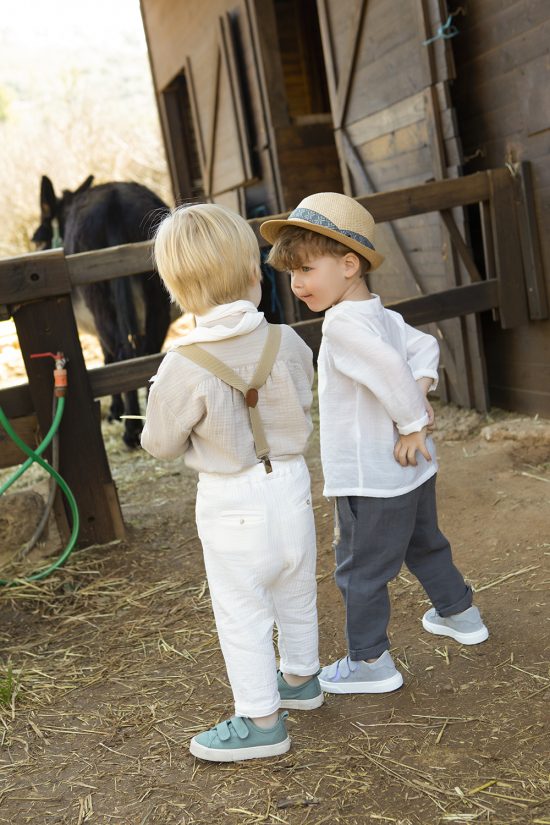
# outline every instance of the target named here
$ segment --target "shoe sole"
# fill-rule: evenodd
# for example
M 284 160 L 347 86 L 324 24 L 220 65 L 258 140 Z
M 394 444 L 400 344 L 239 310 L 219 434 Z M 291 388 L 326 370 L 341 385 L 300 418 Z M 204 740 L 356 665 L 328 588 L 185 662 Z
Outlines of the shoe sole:
M 324 702 L 324 697 L 322 692 L 319 695 L 309 699 L 299 700 L 301 699 L 281 699 L 280 708 L 284 709 L 307 710 L 312 710 L 321 706 Z
M 362 694 L 373 693 L 383 693 L 395 691 L 403 685 L 403 677 L 398 671 L 395 675 L 387 679 L 376 682 L 352 682 L 348 683 L 342 682 L 330 682 L 319 679 L 320 684 L 324 692 L 335 694 L 353 694 L 358 693 Z
M 210 748 L 200 744 L 194 739 L 191 740 L 189 748 L 192 755 L 206 761 L 225 762 L 232 762 L 252 759 L 257 758 L 267 758 L 284 754 L 290 749 L 291 741 L 289 736 L 279 743 L 270 745 L 247 747 L 243 748 L 221 749 Z
M 488 630 L 485 626 L 477 631 L 469 633 L 462 633 L 451 628 L 432 623 L 424 616 L 422 620 L 423 629 L 435 635 L 447 636 L 464 645 L 473 645 L 478 644 L 486 640 L 489 636 Z

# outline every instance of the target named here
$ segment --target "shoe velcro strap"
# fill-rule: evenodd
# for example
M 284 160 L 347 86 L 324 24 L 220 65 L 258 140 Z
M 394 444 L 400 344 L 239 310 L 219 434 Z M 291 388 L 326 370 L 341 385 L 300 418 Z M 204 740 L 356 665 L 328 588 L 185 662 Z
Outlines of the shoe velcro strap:
M 249 734 L 249 730 L 246 724 L 242 718 L 237 716 L 233 716 L 230 721 L 238 736 L 242 740 L 248 738 Z
M 228 724 L 228 721 L 224 721 L 216 726 L 216 732 L 219 738 L 223 742 L 228 741 L 231 735 Z

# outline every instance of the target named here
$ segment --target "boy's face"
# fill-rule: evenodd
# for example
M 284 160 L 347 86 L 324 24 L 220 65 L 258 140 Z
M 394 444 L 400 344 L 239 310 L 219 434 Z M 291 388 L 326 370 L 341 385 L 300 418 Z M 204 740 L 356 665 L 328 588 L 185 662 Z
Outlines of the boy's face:
M 355 300 L 364 298 L 363 291 L 369 294 L 361 274 L 359 261 L 356 255 L 350 254 L 339 257 L 328 256 L 306 257 L 304 263 L 295 270 L 291 271 L 291 289 L 296 296 L 307 305 L 310 310 L 317 312 L 323 311 L 344 300 Z

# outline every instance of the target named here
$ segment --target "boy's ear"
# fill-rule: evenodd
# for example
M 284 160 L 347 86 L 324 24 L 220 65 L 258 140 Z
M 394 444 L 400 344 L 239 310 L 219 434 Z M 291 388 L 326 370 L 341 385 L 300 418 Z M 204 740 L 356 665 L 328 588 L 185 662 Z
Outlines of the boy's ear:
M 349 278 L 353 277 L 357 274 L 361 274 L 361 262 L 358 255 L 352 252 L 348 252 L 344 257 L 345 277 Z

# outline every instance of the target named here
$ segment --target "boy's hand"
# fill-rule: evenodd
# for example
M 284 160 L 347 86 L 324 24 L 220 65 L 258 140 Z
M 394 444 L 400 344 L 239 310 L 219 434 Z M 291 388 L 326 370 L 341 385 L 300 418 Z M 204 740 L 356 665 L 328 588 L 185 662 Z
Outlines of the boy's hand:
M 427 429 L 425 426 L 421 431 L 412 433 L 408 435 L 400 435 L 400 436 L 394 448 L 394 459 L 404 467 L 409 466 L 417 466 L 416 453 L 418 451 L 422 454 L 427 461 L 431 461 L 431 457 L 425 443 L 426 439 Z
M 428 433 L 432 433 L 435 428 L 435 413 L 433 408 L 429 401 L 426 398 L 425 403 L 425 409 L 428 414 L 429 418 L 428 423 L 426 428 Z

